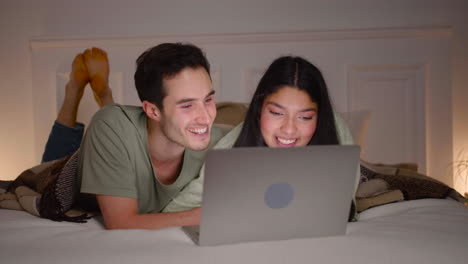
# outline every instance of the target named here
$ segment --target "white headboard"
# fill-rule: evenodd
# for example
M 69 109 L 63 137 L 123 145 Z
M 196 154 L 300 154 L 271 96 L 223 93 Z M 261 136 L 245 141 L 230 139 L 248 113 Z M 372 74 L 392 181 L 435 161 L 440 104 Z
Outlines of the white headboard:
M 75 39 L 50 39 L 36 38 L 31 41 L 32 52 L 36 157 L 40 157 L 52 123 L 55 119 L 63 96 L 63 88 L 67 80 L 71 62 L 76 53 L 93 46 L 101 47 L 108 52 L 111 65 L 110 82 L 116 102 L 124 104 L 139 104 L 133 81 L 136 58 L 146 49 L 163 42 L 190 42 L 199 46 L 205 51 L 212 66 L 212 77 L 217 94 L 216 101 L 230 101 L 249 102 L 257 83 L 267 66 L 278 56 L 291 54 L 305 57 L 320 68 L 327 82 L 335 108 L 340 112 L 366 111 L 372 113 L 361 157 L 373 162 L 417 162 L 422 170 L 447 183 L 452 183 L 452 176 L 448 175 L 444 165 L 452 161 L 451 97 L 450 93 L 449 48 L 452 29 L 447 27 L 422 27 L 418 28 L 352 29 L 319 31 L 228 34 L 121 37 L 94 37 Z M 88 88 L 80 108 L 79 119 L 86 123 L 97 108 Z

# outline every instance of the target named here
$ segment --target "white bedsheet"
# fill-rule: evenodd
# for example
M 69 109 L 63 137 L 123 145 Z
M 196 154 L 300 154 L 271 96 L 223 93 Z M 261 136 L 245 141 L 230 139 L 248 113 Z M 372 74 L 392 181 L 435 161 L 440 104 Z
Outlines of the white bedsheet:
M 148 263 L 278 263 L 411 263 L 468 263 L 468 209 L 461 204 L 450 200 L 425 199 L 391 204 L 370 209 L 361 214 L 360 221 L 348 224 L 346 236 L 281 241 L 257 242 L 211 247 L 198 247 L 186 236 L 180 228 L 172 228 L 158 231 L 136 230 L 124 230 L 106 231 L 96 218 L 85 224 L 58 222 L 38 218 L 21 211 L 0 210 L 0 259 L 2 263 Z

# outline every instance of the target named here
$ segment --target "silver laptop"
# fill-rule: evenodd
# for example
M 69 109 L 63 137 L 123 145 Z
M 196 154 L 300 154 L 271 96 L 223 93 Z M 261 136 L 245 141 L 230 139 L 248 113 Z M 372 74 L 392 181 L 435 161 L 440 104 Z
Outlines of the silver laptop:
M 327 145 L 329 146 L 311 146 L 299 148 L 238 148 L 219 150 L 211 150 L 207 153 L 203 194 L 201 222 L 200 226 L 188 226 L 182 228 L 198 245 L 207 246 L 254 241 L 276 240 L 311 237 L 343 235 L 345 234 L 358 165 L 360 148 L 356 146 Z

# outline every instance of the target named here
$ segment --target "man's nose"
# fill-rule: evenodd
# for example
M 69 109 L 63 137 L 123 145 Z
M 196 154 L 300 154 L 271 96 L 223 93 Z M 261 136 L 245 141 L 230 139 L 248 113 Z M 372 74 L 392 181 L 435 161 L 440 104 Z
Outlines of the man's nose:
M 211 121 L 212 117 L 208 108 L 204 105 L 198 107 L 197 112 L 197 121 L 201 123 L 211 123 Z

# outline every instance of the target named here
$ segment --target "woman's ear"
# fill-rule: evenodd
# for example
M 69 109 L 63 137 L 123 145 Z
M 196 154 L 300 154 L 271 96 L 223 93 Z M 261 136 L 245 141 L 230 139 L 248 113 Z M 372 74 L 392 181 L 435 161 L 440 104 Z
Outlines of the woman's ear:
M 156 105 L 145 100 L 145 101 L 142 102 L 142 106 L 143 110 L 149 118 L 156 121 L 160 121 L 161 116 L 161 112 L 157 106 Z

